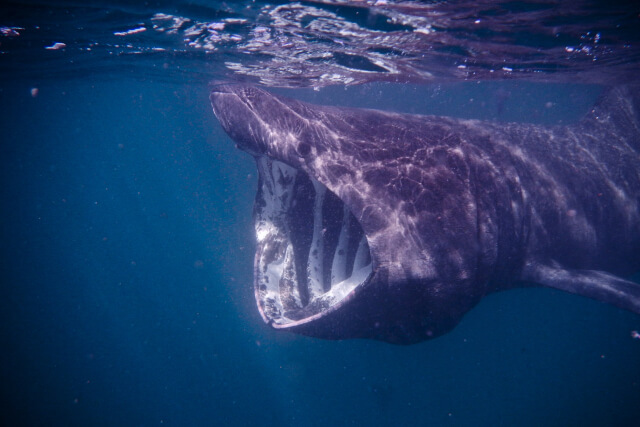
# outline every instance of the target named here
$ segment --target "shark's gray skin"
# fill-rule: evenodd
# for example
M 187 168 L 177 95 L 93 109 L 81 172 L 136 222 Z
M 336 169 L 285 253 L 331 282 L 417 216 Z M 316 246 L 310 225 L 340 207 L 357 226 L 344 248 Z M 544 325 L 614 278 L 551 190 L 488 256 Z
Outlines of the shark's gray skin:
M 260 176 L 254 212 L 257 240 L 254 268 L 256 299 L 263 319 L 273 327 L 328 339 L 369 338 L 406 345 L 441 335 L 455 326 L 465 313 L 489 293 L 518 286 L 542 285 L 590 297 L 640 314 L 640 285 L 624 278 L 640 270 L 640 87 L 619 87 L 605 92 L 583 120 L 573 125 L 552 127 L 402 114 L 372 110 L 318 106 L 275 95 L 256 87 L 225 85 L 215 87 L 210 95 L 214 113 L 239 148 L 256 157 Z

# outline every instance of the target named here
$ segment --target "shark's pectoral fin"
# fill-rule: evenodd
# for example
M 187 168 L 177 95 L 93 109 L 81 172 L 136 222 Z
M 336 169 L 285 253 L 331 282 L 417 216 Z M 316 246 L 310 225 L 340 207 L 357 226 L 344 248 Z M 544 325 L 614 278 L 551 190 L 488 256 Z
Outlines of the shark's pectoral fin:
M 525 267 L 523 277 L 525 281 L 532 282 L 602 301 L 636 313 L 640 313 L 640 283 L 633 282 L 603 271 L 593 270 L 575 270 L 562 268 L 561 266 L 537 263 L 530 263 Z

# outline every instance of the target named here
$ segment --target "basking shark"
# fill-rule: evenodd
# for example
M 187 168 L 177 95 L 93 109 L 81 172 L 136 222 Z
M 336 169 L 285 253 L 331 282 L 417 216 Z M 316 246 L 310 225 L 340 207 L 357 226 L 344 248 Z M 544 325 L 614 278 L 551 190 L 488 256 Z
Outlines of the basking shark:
M 541 285 L 590 297 L 640 314 L 640 284 L 625 279 L 640 270 L 640 86 L 622 86 L 605 91 L 583 120 L 566 126 L 546 126 L 401 114 L 374 110 L 315 105 L 275 95 L 257 87 L 220 84 L 211 93 L 212 110 L 237 147 L 256 158 L 259 178 L 254 214 L 257 243 L 254 265 L 254 291 L 262 319 L 274 328 L 327 339 L 368 338 L 400 344 L 416 343 L 448 332 L 487 294 L 509 288 Z

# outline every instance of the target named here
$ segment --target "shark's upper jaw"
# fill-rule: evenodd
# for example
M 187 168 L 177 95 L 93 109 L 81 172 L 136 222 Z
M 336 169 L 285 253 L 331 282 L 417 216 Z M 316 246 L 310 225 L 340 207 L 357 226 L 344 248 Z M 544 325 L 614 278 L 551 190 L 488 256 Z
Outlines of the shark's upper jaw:
M 282 162 L 265 156 L 257 156 L 256 160 L 260 177 L 254 211 L 257 245 L 254 266 L 255 295 L 262 318 L 276 328 L 288 328 L 308 323 L 336 310 L 352 297 L 357 289 L 369 281 L 372 275 L 372 259 L 366 237 L 358 222 L 345 204 L 333 193 L 313 177 Z

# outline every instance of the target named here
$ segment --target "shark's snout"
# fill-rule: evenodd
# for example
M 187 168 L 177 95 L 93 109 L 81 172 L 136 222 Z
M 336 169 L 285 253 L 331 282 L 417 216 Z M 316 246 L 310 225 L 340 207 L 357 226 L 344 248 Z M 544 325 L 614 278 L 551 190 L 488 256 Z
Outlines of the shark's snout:
M 210 99 L 214 114 L 218 119 L 223 128 L 237 144 L 238 148 L 253 155 L 261 155 L 265 153 L 264 134 L 264 130 L 260 119 L 256 114 L 256 106 L 249 101 L 252 97 L 248 93 L 252 88 L 240 86 L 228 85 L 218 85 L 213 88 L 210 94 Z M 242 125 L 237 124 L 242 121 Z

